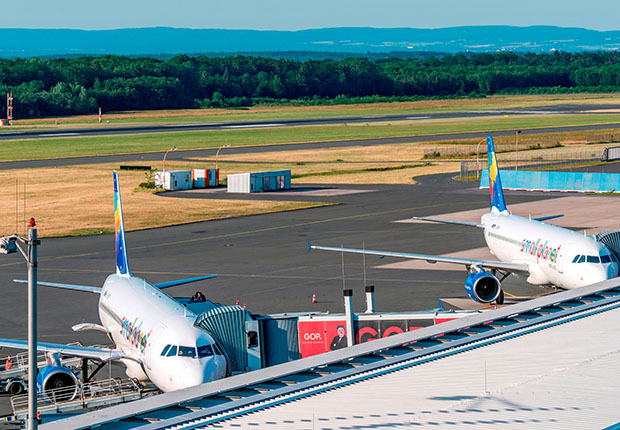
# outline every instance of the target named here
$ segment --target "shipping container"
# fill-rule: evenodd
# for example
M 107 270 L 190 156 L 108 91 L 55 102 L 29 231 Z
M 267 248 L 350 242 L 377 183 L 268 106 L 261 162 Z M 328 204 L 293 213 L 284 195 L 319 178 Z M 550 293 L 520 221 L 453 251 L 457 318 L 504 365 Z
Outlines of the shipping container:
M 192 188 L 200 188 L 215 187 L 219 185 L 219 181 L 218 180 L 219 176 L 216 169 L 192 169 Z
M 227 175 L 227 180 L 228 192 L 245 193 L 265 192 L 289 189 L 291 188 L 291 170 L 276 171 L 258 172 Z
M 159 188 L 163 188 L 167 190 L 186 190 L 192 188 L 192 172 L 190 171 L 176 170 L 178 171 L 164 171 L 155 173 L 155 186 Z

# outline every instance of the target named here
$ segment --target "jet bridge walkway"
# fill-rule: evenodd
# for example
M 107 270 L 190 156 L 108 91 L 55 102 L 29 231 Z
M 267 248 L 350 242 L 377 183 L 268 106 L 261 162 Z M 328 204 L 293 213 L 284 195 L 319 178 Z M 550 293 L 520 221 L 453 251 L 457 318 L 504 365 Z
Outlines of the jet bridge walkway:
M 102 429 L 125 429 L 136 428 L 141 430 L 194 428 L 223 421 L 238 416 L 348 385 L 385 374 L 538 331 L 620 307 L 620 279 L 614 279 L 590 286 L 542 297 L 525 302 L 425 328 L 331 352 L 223 379 L 199 386 L 65 419 L 42 425 L 41 428 L 68 429 L 84 429 L 95 427 Z

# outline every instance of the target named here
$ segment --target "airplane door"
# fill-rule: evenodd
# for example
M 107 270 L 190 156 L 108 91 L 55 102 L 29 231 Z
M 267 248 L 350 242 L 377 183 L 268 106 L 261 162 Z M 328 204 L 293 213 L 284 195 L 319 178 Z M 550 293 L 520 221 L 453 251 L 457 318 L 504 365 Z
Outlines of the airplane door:
M 561 246 L 556 257 L 557 264 L 556 265 L 557 269 L 560 274 L 564 273 L 564 263 L 565 257 L 568 253 L 568 252 L 572 245 L 572 243 L 565 243 L 567 244 Z

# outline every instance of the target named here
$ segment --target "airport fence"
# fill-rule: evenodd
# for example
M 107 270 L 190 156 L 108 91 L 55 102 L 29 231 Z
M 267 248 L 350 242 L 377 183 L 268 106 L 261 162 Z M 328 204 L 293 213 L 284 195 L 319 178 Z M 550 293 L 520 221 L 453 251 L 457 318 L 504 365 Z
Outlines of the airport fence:
M 557 153 L 538 154 L 534 156 L 529 156 L 525 154 L 516 158 L 512 153 L 510 157 L 504 157 L 498 156 L 499 165 L 503 169 L 536 171 L 547 170 L 551 168 L 565 169 L 571 166 L 596 162 L 601 162 L 602 151 L 600 150 Z M 460 162 L 460 178 L 465 180 L 480 179 L 480 171 L 488 169 L 488 162 L 486 154 L 478 160 L 468 160 Z

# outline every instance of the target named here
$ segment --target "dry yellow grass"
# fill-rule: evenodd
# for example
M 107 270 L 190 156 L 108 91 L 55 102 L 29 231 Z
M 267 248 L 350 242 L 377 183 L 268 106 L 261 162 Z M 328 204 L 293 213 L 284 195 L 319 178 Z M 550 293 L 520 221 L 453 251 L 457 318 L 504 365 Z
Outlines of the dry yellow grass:
M 56 236 L 82 234 L 94 234 L 111 231 L 113 227 L 113 208 L 112 169 L 119 165 L 95 165 L 1 171 L 0 205 L 6 211 L 0 219 L 0 235 L 15 233 L 15 180 L 19 181 L 19 213 L 18 232 L 23 234 L 23 184 L 26 184 L 26 216 L 36 218 L 41 236 Z M 121 171 L 120 176 L 124 215 L 127 229 L 134 230 L 237 216 L 290 210 L 323 205 L 319 203 L 295 202 L 274 202 L 255 200 L 212 200 L 162 197 L 147 191 L 134 191 L 144 179 L 144 172 Z

